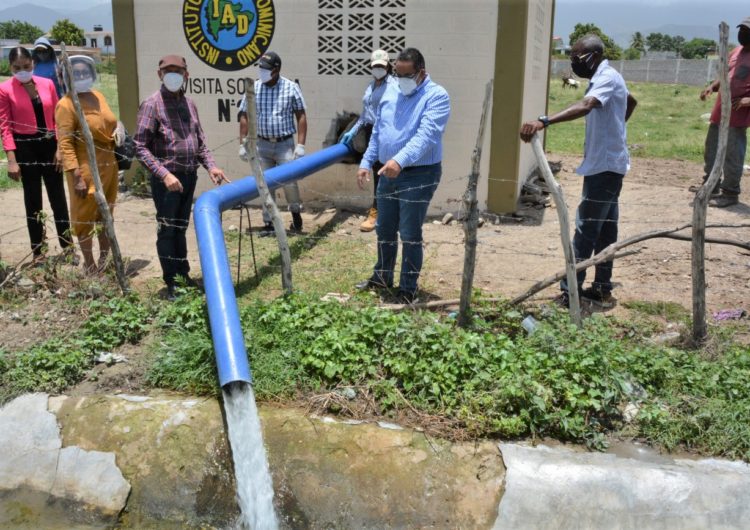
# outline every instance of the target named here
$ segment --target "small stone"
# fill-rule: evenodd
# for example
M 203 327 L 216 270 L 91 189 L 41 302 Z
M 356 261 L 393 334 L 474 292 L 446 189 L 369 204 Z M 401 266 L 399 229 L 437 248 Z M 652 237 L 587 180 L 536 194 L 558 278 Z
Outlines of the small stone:
M 631 402 L 628 403 L 623 411 L 623 420 L 627 423 L 631 423 L 637 416 L 639 412 L 640 408 L 637 404 Z
M 478 220 L 478 227 L 482 227 L 485 223 L 485 219 L 483 217 L 479 217 Z
M 25 277 L 20 277 L 16 283 L 17 287 L 22 290 L 27 291 L 31 291 L 35 289 L 36 285 L 34 281 L 30 279 Z
M 452 213 L 449 212 L 445 214 L 442 219 L 442 224 L 447 225 L 454 219 L 454 217 Z
M 433 220 L 432 224 L 437 225 L 442 225 L 442 222 L 438 220 Z
M 459 223 L 458 222 L 457 220 L 453 220 L 450 222 L 450 226 L 455 226 Z
M 233 225 L 231 225 L 227 227 L 227 232 L 236 232 L 239 230 L 237 226 Z

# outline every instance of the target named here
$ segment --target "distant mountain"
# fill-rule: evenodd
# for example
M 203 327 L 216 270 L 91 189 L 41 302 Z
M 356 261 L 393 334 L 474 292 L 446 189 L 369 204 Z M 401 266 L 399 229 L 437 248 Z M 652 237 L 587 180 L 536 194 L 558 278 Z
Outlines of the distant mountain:
M 594 23 L 623 47 L 628 47 L 633 33 L 639 31 L 645 36 L 652 32 L 659 32 L 671 35 L 681 35 L 688 40 L 697 37 L 718 40 L 718 26 L 721 21 L 726 21 L 730 26 L 730 42 L 736 42 L 736 25 L 750 14 L 747 1 L 727 0 L 720 2 L 711 2 L 690 0 L 651 2 L 647 5 L 639 0 L 620 1 L 586 0 L 556 0 L 554 34 L 563 38 L 565 44 L 576 23 Z
M 45 31 L 49 31 L 55 22 L 60 19 L 67 18 L 86 31 L 92 31 L 95 25 L 102 25 L 104 30 L 109 31 L 113 29 L 111 2 L 99 3 L 91 7 L 85 7 L 91 1 L 66 0 L 67 9 L 59 9 L 60 2 L 54 2 L 56 9 L 34 3 L 13 6 L 8 8 L 0 9 L 0 21 L 17 20 L 28 22 L 37 26 Z

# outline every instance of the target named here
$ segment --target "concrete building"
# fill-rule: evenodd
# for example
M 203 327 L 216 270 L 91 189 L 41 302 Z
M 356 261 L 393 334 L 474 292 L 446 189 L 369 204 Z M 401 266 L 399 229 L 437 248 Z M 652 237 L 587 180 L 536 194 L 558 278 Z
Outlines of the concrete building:
M 102 55 L 109 55 L 115 53 L 114 31 L 104 31 L 101 25 L 95 25 L 92 32 L 84 32 L 85 46 L 88 47 L 98 49 Z
M 513 211 L 524 179 L 536 167 L 531 150 L 517 138 L 521 123 L 546 112 L 554 0 L 236 0 L 230 3 L 225 0 L 113 0 L 121 119 L 133 131 L 139 102 L 158 89 L 157 62 L 162 55 L 173 52 L 185 56 L 190 71 L 189 94 L 196 101 L 209 142 L 219 164 L 234 179 L 248 174 L 250 168 L 237 158 L 238 134 L 236 103 L 242 98 L 245 77 L 257 77 L 257 69 L 252 66 L 265 49 L 277 51 L 283 59 L 282 75 L 300 83 L 308 108 L 308 153 L 322 148 L 335 137 L 337 118 L 347 112 L 361 113 L 361 98 L 369 79 L 368 58 L 372 49 L 385 48 L 393 57 L 404 47 L 417 47 L 425 56 L 429 75 L 451 93 L 452 113 L 444 138 L 443 176 L 430 212 L 456 211 L 466 186 L 479 124 L 486 83 L 493 82 L 492 106 L 484 141 L 479 192 L 480 208 L 499 213 Z M 372 197 L 356 188 L 355 165 L 340 164 L 299 183 L 306 204 L 366 205 Z M 202 175 L 198 191 L 209 188 L 207 175 Z

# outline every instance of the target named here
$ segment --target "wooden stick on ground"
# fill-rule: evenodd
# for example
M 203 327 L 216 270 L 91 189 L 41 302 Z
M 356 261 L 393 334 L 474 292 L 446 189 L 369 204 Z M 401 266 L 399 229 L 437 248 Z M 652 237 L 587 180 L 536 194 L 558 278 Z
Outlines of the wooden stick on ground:
M 719 28 L 720 37 L 719 42 L 720 70 L 721 116 L 718 137 L 718 146 L 713 167 L 709 176 L 697 193 L 693 204 L 692 253 L 691 265 L 692 271 L 692 295 L 693 299 L 692 308 L 692 339 L 695 344 L 703 342 L 707 334 L 706 311 L 705 248 L 705 233 L 708 202 L 711 192 L 719 182 L 726 155 L 731 102 L 728 77 L 727 45 L 728 41 L 728 25 L 723 21 Z
M 538 134 L 534 134 L 531 143 L 540 170 L 555 202 L 560 226 L 560 235 L 565 257 L 569 300 L 569 311 L 571 319 L 578 327 L 582 326 L 575 259 L 572 243 L 569 233 L 569 217 L 561 186 L 554 177 L 550 168 L 544 152 L 541 140 Z
M 87 151 L 90 169 L 95 187 L 94 197 L 103 221 L 105 232 L 110 244 L 117 280 L 123 294 L 130 292 L 119 245 L 115 233 L 114 224 L 109 205 L 103 192 L 103 188 L 98 169 L 95 147 L 92 135 L 73 84 L 72 66 L 66 51 L 66 44 L 61 42 L 61 60 L 66 84 L 78 117 Z
M 478 217 L 477 198 L 477 186 L 479 175 L 483 140 L 486 121 L 492 90 L 492 80 L 487 84 L 475 149 L 472 156 L 472 171 L 469 177 L 466 191 L 464 195 L 464 203 L 468 217 L 464 224 L 465 240 L 465 253 L 460 300 L 460 306 L 458 318 L 458 325 L 462 327 L 469 326 L 471 319 L 470 310 L 471 298 L 476 261 Z
M 248 131 L 243 141 L 250 161 L 252 173 L 255 177 L 258 190 L 263 204 L 267 212 L 271 215 L 280 255 L 282 266 L 282 288 L 286 294 L 291 294 L 293 290 L 291 262 L 291 255 L 287 237 L 280 211 L 272 197 L 264 177 L 257 150 L 257 118 L 255 102 L 254 80 L 247 77 L 245 85 L 246 89 L 244 94 L 248 123 Z

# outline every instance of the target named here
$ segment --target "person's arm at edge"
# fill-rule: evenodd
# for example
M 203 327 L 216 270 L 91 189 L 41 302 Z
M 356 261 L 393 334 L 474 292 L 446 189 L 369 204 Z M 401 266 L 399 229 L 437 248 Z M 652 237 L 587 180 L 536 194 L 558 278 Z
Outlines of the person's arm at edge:
M 636 99 L 628 92 L 627 99 L 627 103 L 625 119 L 626 123 L 628 121 L 636 107 L 638 103 Z

